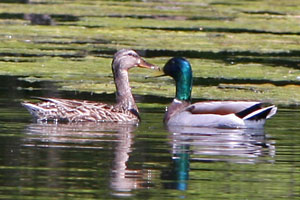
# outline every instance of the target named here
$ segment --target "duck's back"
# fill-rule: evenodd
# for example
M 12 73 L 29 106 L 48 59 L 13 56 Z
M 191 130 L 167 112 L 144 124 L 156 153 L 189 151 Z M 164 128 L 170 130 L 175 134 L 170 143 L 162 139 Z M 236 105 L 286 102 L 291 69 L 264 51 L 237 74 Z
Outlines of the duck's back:
M 57 121 L 78 122 L 82 122 L 86 121 L 93 122 L 138 122 L 138 118 L 135 113 L 127 110 L 123 110 L 117 109 L 114 106 L 102 103 L 95 102 L 83 100 L 58 99 L 56 98 L 38 98 L 44 101 L 43 102 L 37 103 L 30 103 L 26 102 L 21 104 L 38 120 L 41 121 Z

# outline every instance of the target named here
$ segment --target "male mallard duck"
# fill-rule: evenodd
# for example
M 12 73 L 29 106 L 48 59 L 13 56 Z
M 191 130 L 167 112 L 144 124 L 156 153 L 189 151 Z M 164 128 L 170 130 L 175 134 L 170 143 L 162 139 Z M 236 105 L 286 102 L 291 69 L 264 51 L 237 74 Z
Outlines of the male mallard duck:
M 165 113 L 164 122 L 169 126 L 191 126 L 208 127 L 231 128 L 262 128 L 266 120 L 271 117 L 276 113 L 277 109 L 273 104 L 265 107 L 265 103 L 250 101 L 216 101 L 198 102 L 191 105 L 192 77 L 192 71 L 190 63 L 185 58 L 171 58 L 165 65 L 163 69 L 164 74 L 172 77 L 176 83 L 176 94 L 175 98 Z
M 116 93 L 116 105 L 111 105 L 97 102 L 52 98 L 37 98 L 45 102 L 35 104 L 26 102 L 22 103 L 35 118 L 40 121 L 48 121 L 46 120 L 57 121 L 82 122 L 82 121 L 105 122 L 130 122 L 135 123 L 139 121 L 139 113 L 129 85 L 128 70 L 134 67 L 138 67 L 154 69 L 159 69 L 159 68 L 147 62 L 143 59 L 133 50 L 122 49 L 115 53 L 112 63 L 112 69 L 117 92 Z

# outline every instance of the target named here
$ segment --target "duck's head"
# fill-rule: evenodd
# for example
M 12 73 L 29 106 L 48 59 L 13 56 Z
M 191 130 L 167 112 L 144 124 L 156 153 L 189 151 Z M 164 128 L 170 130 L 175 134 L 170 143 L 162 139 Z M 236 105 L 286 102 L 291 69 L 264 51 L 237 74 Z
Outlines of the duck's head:
M 190 64 L 186 59 L 179 57 L 175 57 L 171 59 L 165 64 L 165 65 L 163 69 L 164 75 L 166 75 L 170 76 L 175 80 L 176 84 L 176 99 L 181 100 L 190 100 L 191 98 L 192 84 L 192 69 Z
M 120 50 L 114 54 L 114 57 L 112 63 L 113 70 L 124 70 L 128 71 L 131 68 L 136 67 L 147 68 L 152 69 L 159 70 L 159 67 L 156 66 L 147 62 L 137 54 L 134 50 L 126 49 L 122 49 Z

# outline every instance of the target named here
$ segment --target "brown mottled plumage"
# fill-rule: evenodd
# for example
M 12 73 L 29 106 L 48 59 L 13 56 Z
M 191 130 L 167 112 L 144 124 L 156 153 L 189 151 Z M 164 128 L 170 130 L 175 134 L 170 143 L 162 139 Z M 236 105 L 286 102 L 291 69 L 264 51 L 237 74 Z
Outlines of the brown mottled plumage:
M 112 64 L 112 69 L 117 92 L 116 93 L 116 99 L 117 101 L 115 105 L 110 105 L 102 103 L 82 100 L 76 100 L 52 98 L 37 98 L 44 101 L 36 104 L 27 102 L 21 103 L 37 120 L 44 121 L 50 120 L 55 121 L 82 122 L 82 121 L 97 122 L 128 122 L 137 123 L 139 120 L 139 112 L 131 92 L 131 89 L 129 85 L 128 70 L 134 67 L 140 67 L 154 69 L 159 69 L 159 68 L 145 61 L 133 50 L 122 49 L 115 54 Z

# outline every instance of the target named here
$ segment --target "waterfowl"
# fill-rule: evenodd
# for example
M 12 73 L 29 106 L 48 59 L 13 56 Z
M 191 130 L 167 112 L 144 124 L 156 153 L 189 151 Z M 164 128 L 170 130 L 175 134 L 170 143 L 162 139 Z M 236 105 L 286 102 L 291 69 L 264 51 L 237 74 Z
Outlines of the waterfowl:
M 164 117 L 164 123 L 168 126 L 189 126 L 206 127 L 229 128 L 262 128 L 264 125 L 266 120 L 273 116 L 277 112 L 277 107 L 273 105 L 267 105 L 265 103 L 254 101 L 214 101 L 198 102 L 191 105 L 192 79 L 192 69 L 190 64 L 186 59 L 178 57 L 170 59 L 165 65 L 163 69 L 164 75 L 170 76 L 175 80 L 176 86 L 176 95 L 170 106 L 168 107 Z
M 159 68 L 154 65 L 147 62 L 138 55 L 134 50 L 122 49 L 115 53 L 112 62 L 112 69 L 116 90 L 116 104 L 112 105 L 96 102 L 81 100 L 76 100 L 53 98 L 37 98 L 43 101 L 38 103 L 23 102 L 22 105 L 39 121 L 56 121 L 79 122 L 89 121 L 90 122 L 127 122 L 136 123 L 140 120 L 138 108 L 133 97 L 129 83 L 128 70 L 134 67 L 138 67 L 154 69 L 158 70 Z

